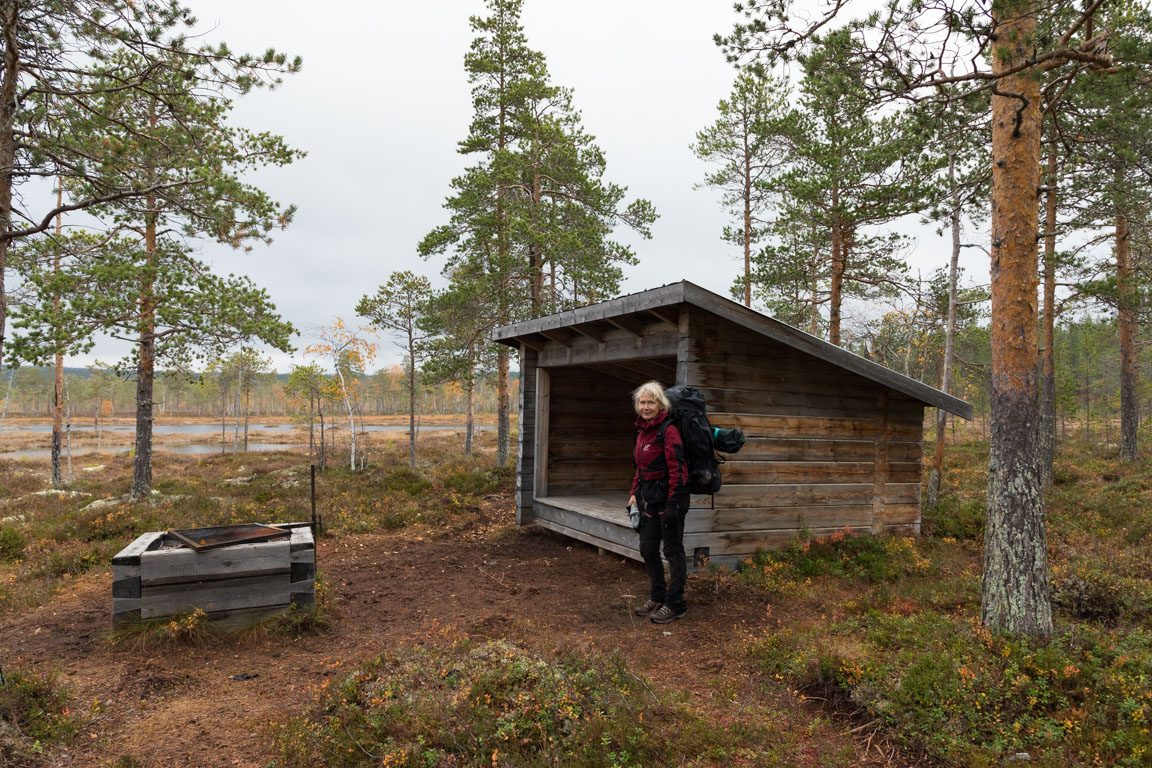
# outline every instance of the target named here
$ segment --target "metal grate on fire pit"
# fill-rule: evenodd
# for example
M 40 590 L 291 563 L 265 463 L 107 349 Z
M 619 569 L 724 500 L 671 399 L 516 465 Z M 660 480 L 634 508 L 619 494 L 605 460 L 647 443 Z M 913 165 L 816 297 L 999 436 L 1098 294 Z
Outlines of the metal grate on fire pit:
M 199 552 L 237 544 L 242 544 L 276 540 L 281 537 L 289 537 L 291 531 L 273 526 L 253 523 L 194 529 L 168 530 L 167 534 L 184 546 Z

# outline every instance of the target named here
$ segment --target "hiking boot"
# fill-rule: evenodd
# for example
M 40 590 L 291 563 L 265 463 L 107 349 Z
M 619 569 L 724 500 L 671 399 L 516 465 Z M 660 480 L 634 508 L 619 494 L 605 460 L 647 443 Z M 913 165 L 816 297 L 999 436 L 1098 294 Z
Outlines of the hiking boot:
M 642 605 L 633 610 L 634 615 L 641 617 L 649 616 L 658 610 L 663 604 L 649 599 Z
M 686 608 L 678 612 L 667 605 L 663 605 L 657 610 L 649 616 L 650 620 L 654 623 L 661 624 L 667 624 L 681 618 L 686 615 Z

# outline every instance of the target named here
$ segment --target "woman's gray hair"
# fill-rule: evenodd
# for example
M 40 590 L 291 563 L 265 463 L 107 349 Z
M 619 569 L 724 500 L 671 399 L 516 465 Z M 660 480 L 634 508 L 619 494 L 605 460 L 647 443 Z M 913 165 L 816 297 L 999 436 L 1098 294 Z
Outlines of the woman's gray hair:
M 633 391 L 632 396 L 634 408 L 639 415 L 638 403 L 641 396 L 646 394 L 651 396 L 657 401 L 660 410 L 670 410 L 670 403 L 666 395 L 663 386 L 658 382 L 653 380 L 643 384 Z

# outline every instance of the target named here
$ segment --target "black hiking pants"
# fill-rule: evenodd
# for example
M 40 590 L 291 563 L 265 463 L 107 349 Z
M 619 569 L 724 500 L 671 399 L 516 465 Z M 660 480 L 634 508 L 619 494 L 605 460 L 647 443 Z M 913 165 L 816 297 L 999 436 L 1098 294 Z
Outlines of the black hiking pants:
M 683 543 L 684 517 L 674 504 L 663 508 L 651 508 L 647 510 L 651 517 L 643 516 L 639 531 L 640 549 L 651 584 L 650 599 L 656 602 L 665 604 L 678 613 L 686 610 L 684 591 L 686 580 L 686 557 Z M 661 545 L 669 567 L 669 577 L 666 584 L 663 564 L 660 557 Z

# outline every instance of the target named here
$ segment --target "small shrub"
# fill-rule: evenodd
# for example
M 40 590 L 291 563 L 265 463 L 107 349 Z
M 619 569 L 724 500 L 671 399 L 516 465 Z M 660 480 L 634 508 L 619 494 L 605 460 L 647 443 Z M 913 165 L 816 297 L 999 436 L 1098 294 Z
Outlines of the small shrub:
M 1148 721 L 1152 716 L 1152 696 L 1146 682 L 1152 674 L 1152 636 L 1142 630 L 1120 633 L 1080 626 L 1045 645 L 989 633 L 976 622 L 924 612 L 906 616 L 870 612 L 866 615 L 779 632 L 750 644 L 750 654 L 767 674 L 802 689 L 844 691 L 854 704 L 881 721 L 907 746 L 924 751 L 947 765 L 995 765 L 1016 752 L 1030 752 L 1034 765 L 1053 766 L 1073 765 L 1144 766 L 1152 750 Z
M 412 496 L 419 495 L 432 487 L 432 482 L 419 473 L 404 467 L 393 470 L 382 479 L 383 486 L 389 490 L 400 491 Z
M 492 493 L 500 489 L 501 479 L 493 472 L 477 470 L 464 470 L 450 474 L 443 480 L 445 487 L 458 493 L 476 496 Z
M 25 548 L 27 544 L 25 536 L 20 530 L 13 526 L 0 526 L 0 559 L 9 561 L 19 559 L 23 557 Z
M 925 508 L 923 514 L 923 528 L 926 535 L 951 538 L 964 541 L 982 541 L 985 524 L 985 502 L 982 497 L 967 497 L 956 494 L 943 494 L 934 510 Z
M 792 565 L 798 575 L 808 577 L 827 574 L 860 579 L 873 583 L 891 582 L 914 573 L 925 573 L 930 567 L 930 563 L 920 555 L 913 538 L 881 535 L 854 535 L 850 527 L 819 539 L 799 538 L 793 541 L 783 553 L 783 557 Z
M 1149 614 L 1149 600 L 1147 584 L 1140 579 L 1126 579 L 1113 573 L 1082 567 L 1071 573 L 1054 579 L 1052 587 L 1052 603 L 1074 618 L 1113 625 L 1123 618 L 1142 619 Z
M 67 688 L 59 685 L 53 674 L 34 672 L 20 668 L 5 670 L 6 685 L 0 686 L 0 718 L 7 726 L 0 733 L 0 764 L 6 755 L 20 755 L 37 752 L 50 743 L 67 742 L 75 736 L 78 726 L 68 706 L 72 697 Z
M 202 609 L 197 608 L 187 613 L 136 621 L 114 630 L 109 639 L 112 645 L 137 651 L 158 647 L 172 647 L 185 646 L 202 647 L 220 633 L 211 623 Z
M 65 575 L 80 575 L 94 567 L 108 563 L 116 548 L 108 542 L 64 541 L 45 541 L 37 542 L 27 550 L 27 561 L 30 566 L 29 575 L 36 577 L 58 578 Z

